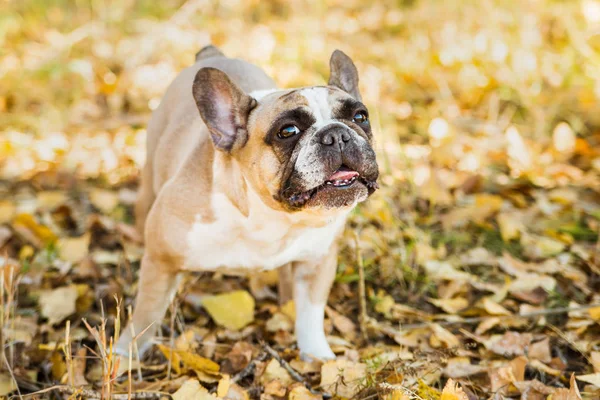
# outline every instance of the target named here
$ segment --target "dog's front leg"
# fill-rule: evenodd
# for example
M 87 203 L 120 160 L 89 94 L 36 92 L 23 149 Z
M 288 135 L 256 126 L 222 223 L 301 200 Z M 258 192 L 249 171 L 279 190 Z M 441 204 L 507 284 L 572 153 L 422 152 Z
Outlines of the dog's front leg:
M 324 331 L 324 312 L 329 292 L 335 276 L 337 264 L 337 246 L 333 245 L 328 255 L 318 262 L 297 262 L 293 264 L 294 282 L 294 300 L 296 311 L 295 331 L 298 345 L 302 357 L 306 359 L 312 357 L 323 359 L 334 359 L 335 355 L 328 344 Z
M 174 270 L 170 262 L 147 253 L 142 260 L 140 277 L 135 305 L 132 320 L 132 324 L 136 336 L 149 327 L 137 341 L 137 346 L 141 356 L 150 346 L 152 340 L 176 292 L 181 275 Z M 124 355 L 129 353 L 129 346 L 132 341 L 132 326 L 127 326 L 123 332 L 117 345 L 117 352 Z

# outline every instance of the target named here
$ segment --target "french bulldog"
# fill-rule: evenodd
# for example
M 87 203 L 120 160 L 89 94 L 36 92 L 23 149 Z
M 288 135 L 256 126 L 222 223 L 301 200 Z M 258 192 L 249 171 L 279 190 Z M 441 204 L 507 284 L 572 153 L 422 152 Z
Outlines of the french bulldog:
M 135 212 L 138 228 L 144 235 L 145 247 L 132 323 L 135 334 L 147 331 L 137 338 L 139 352 L 143 353 L 148 347 L 177 290 L 182 274 L 187 271 L 246 272 L 279 269 L 281 302 L 293 298 L 296 312 L 295 331 L 298 348 L 304 358 L 330 359 L 335 357 L 324 335 L 324 307 L 336 272 L 337 252 L 336 238 L 342 232 L 349 212 L 377 189 L 378 168 L 368 110 L 360 98 L 357 68 L 346 54 L 336 49 L 330 60 L 330 77 L 327 85 L 281 90 L 259 67 L 239 59 L 227 58 L 217 47 L 207 46 L 196 55 L 196 63 L 179 74 L 154 112 L 147 128 L 147 161 L 143 170 Z M 133 329 L 127 327 L 116 346 L 119 354 L 128 354 Z

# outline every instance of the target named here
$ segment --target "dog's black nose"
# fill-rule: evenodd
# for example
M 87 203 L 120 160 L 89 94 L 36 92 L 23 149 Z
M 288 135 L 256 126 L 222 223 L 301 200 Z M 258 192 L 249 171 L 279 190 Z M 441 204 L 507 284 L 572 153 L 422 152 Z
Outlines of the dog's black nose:
M 321 142 L 323 145 L 330 146 L 338 145 L 341 147 L 351 139 L 350 133 L 344 128 L 339 126 L 333 125 L 334 126 L 327 127 L 320 133 L 321 137 Z

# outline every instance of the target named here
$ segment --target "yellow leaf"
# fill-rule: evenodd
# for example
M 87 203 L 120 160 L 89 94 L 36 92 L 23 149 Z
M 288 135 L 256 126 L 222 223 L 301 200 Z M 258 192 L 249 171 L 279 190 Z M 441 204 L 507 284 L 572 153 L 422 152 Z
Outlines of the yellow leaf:
M 499 210 L 502 206 L 504 200 L 501 196 L 484 193 L 474 195 L 475 202 L 475 206 L 480 208 L 483 207 L 489 208 L 490 212 L 495 212 Z
M 14 228 L 27 238 L 33 245 L 40 247 L 55 242 L 57 238 L 53 232 L 47 227 L 37 223 L 33 216 L 29 214 L 18 214 L 12 222 Z
M 483 308 L 488 314 L 493 315 L 511 315 L 510 311 L 509 311 L 493 300 L 489 297 L 485 297 L 482 301 L 482 306 Z
M 417 395 L 424 399 L 433 400 L 439 400 L 440 398 L 440 393 L 435 389 L 431 387 L 425 382 L 421 379 L 419 379 L 418 382 Z
M 114 191 L 99 189 L 93 189 L 90 193 L 90 201 L 92 205 L 104 213 L 108 213 L 112 211 L 118 204 L 119 200 L 118 194 Z
M 524 254 L 530 258 L 537 259 L 551 257 L 563 251 L 566 246 L 565 243 L 549 237 L 528 235 L 523 235 L 521 238 L 521 244 L 524 248 Z
M 16 212 L 16 207 L 11 201 L 3 200 L 1 201 L 0 202 L 0 224 L 2 224 L 10 222 L 14 216 Z
M 233 330 L 239 330 L 254 321 L 254 314 L 255 302 L 253 297 L 246 291 L 240 290 L 213 296 L 209 296 L 202 299 L 202 304 L 213 319 L 217 324 Z
M 211 375 L 218 375 L 220 366 L 218 364 L 206 358 L 194 353 L 185 350 L 172 349 L 159 343 L 158 347 L 167 359 L 172 358 L 173 366 L 177 373 L 181 372 L 180 363 L 183 363 L 184 367 L 198 372 L 199 371 Z
M 440 400 L 470 400 L 466 394 L 460 386 L 455 382 L 451 379 L 449 379 L 446 384 L 442 392 Z
M 391 318 L 391 310 L 395 303 L 394 298 L 389 295 L 382 290 L 379 290 L 375 299 L 376 303 L 374 309 L 378 312 L 382 314 L 387 318 Z
M 293 300 L 290 300 L 280 307 L 282 313 L 289 317 L 294 322 L 296 318 L 295 305 Z
M 217 396 L 222 398 L 226 396 L 229 391 L 231 384 L 229 375 L 224 375 L 222 379 L 219 381 L 217 389 Z
M 80 261 L 87 256 L 90 240 L 90 235 L 91 234 L 87 233 L 79 237 L 73 238 L 63 238 L 59 239 L 57 243 L 61 259 L 74 263 L 76 263 Z
M 429 299 L 428 301 L 437 307 L 441 308 L 443 310 L 448 313 L 454 314 L 466 308 L 470 304 L 465 298 L 459 297 L 460 298 L 444 299 Z
M 593 307 L 588 310 L 588 314 L 589 313 L 591 318 L 595 321 L 600 321 L 600 307 Z
M 61 191 L 43 191 L 38 193 L 37 194 L 37 198 L 38 208 L 45 209 L 53 209 L 66 202 L 67 201 L 67 197 L 65 193 Z
M 0 374 L 0 396 L 5 396 L 14 391 L 17 387 L 15 382 L 10 376 L 8 373 L 5 372 Z
M 518 239 L 521 234 L 521 232 L 525 231 L 525 227 L 523 223 L 521 218 L 517 215 L 513 213 L 499 213 L 497 217 L 497 221 L 499 226 L 501 236 L 504 242 L 508 242 L 514 239 Z

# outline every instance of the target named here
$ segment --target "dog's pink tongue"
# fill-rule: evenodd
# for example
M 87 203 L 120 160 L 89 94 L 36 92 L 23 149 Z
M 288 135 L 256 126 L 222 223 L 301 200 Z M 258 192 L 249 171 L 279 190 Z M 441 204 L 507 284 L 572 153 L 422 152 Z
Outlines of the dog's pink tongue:
M 338 170 L 332 175 L 328 178 L 328 181 L 347 180 L 348 180 L 359 175 L 359 173 L 355 171 L 349 170 Z

